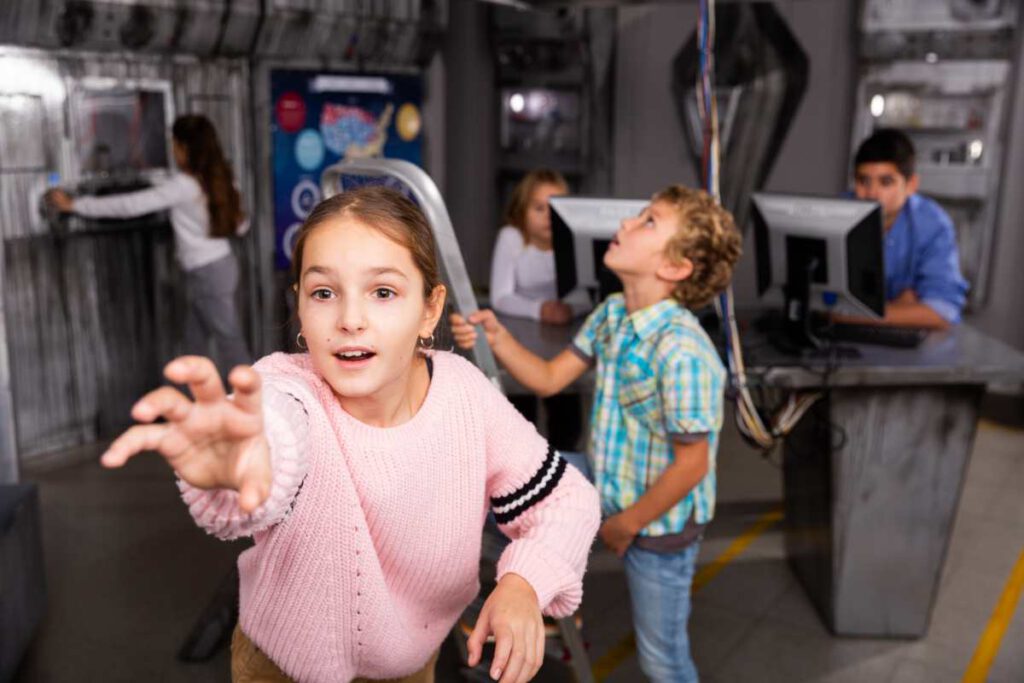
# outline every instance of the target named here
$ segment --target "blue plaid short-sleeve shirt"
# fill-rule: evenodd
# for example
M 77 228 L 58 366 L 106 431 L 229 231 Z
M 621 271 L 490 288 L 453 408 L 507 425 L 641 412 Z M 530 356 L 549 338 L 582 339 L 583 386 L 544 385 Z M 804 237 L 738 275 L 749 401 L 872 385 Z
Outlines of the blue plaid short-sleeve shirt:
M 589 362 L 596 362 L 597 377 L 591 423 L 589 453 L 604 514 L 610 516 L 632 506 L 675 460 L 673 441 L 706 436 L 709 441 L 709 473 L 680 503 L 640 532 L 643 537 L 680 533 L 692 513 L 696 523 L 707 523 L 713 518 L 715 499 L 715 463 L 722 420 L 726 373 L 716 349 L 693 314 L 670 298 L 629 314 L 621 294 L 612 295 L 591 314 L 572 342 L 573 351 Z

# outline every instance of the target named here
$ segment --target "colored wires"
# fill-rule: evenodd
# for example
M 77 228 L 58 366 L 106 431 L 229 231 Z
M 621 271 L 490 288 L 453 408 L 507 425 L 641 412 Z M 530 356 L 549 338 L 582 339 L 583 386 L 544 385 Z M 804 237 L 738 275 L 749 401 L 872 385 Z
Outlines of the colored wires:
M 814 392 L 801 395 L 791 394 L 767 426 L 751 394 L 747 381 L 742 345 L 736 320 L 732 285 L 716 300 L 716 309 L 723 323 L 726 342 L 726 355 L 731 385 L 736 397 L 736 423 L 740 432 L 749 443 L 766 451 L 773 448 L 779 439 L 787 434 L 820 397 L 822 393 Z M 698 40 L 699 69 L 695 86 L 698 112 L 700 116 L 702 135 L 701 165 L 705 189 L 716 201 L 720 201 L 719 163 L 720 155 L 717 101 L 714 91 L 715 0 L 700 0 L 697 32 Z

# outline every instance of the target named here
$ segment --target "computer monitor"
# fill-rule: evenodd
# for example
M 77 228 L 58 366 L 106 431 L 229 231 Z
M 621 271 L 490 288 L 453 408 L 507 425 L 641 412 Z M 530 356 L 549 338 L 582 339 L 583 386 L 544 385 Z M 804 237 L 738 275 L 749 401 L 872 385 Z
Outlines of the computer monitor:
M 758 290 L 760 296 L 769 300 L 782 292 L 783 318 L 791 341 L 812 345 L 814 340 L 806 338 L 811 308 L 874 318 L 885 316 L 884 232 L 880 205 L 870 201 L 777 194 L 755 193 L 752 199 Z
M 167 173 L 171 166 L 169 125 L 172 119 L 172 102 L 169 84 L 161 82 L 108 82 L 102 79 L 85 79 L 72 90 L 72 103 L 74 142 L 80 165 L 79 176 L 88 179 L 110 179 L 145 176 L 154 171 Z
M 584 287 L 600 300 L 612 293 L 622 289 L 621 281 L 603 264 L 603 258 L 623 219 L 637 215 L 649 204 L 649 200 L 635 200 L 608 198 L 563 197 L 550 198 L 552 235 L 556 267 L 557 294 L 562 298 L 577 287 Z

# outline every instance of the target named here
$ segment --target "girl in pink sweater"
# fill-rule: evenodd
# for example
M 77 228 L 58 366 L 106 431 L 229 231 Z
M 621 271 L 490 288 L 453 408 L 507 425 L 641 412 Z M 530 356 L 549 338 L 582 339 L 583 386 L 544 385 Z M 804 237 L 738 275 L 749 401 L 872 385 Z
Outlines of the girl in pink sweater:
M 430 351 L 445 299 L 432 232 L 422 212 L 398 191 L 368 186 L 323 201 L 308 218 L 295 245 L 294 270 L 303 355 L 272 354 L 251 367 L 238 365 L 228 376 L 234 393 L 228 397 L 210 360 L 199 357 L 178 357 L 164 371 L 170 382 L 189 385 L 194 401 L 167 385 L 146 395 L 133 407 L 133 418 L 149 424 L 130 427 L 101 458 L 104 465 L 116 468 L 141 451 L 158 450 L 177 473 L 183 497 L 198 524 L 223 539 L 252 535 L 256 545 L 240 555 L 240 621 L 232 646 L 233 680 L 336 682 L 357 679 L 431 681 L 438 647 L 477 591 L 482 528 L 489 508 L 512 541 L 499 561 L 497 586 L 488 598 L 469 641 L 470 666 L 478 664 L 487 636 L 496 640 L 491 677 L 504 683 L 524 683 L 538 671 L 545 650 L 541 613 L 566 617 L 579 606 L 587 554 L 599 523 L 597 496 L 591 485 L 559 456 L 474 366 L 453 353 Z

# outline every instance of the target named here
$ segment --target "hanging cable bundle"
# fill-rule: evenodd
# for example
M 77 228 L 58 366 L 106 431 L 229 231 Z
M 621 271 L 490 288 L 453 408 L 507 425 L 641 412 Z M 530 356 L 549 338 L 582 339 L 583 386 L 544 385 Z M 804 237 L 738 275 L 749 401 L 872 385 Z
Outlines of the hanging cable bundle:
M 773 449 L 778 439 L 786 435 L 821 396 L 820 392 L 789 396 L 785 404 L 773 418 L 770 425 L 766 425 L 755 403 L 748 387 L 741 340 L 735 316 L 733 292 L 731 285 L 716 300 L 716 309 L 723 324 L 726 341 L 726 354 L 731 386 L 736 395 L 736 421 L 738 429 L 748 442 L 764 450 Z M 714 74 L 715 0 L 700 0 L 697 34 L 698 38 L 699 70 L 695 89 L 702 133 L 701 167 L 705 189 L 716 201 L 720 201 L 719 166 L 720 153 L 717 102 L 714 92 Z

